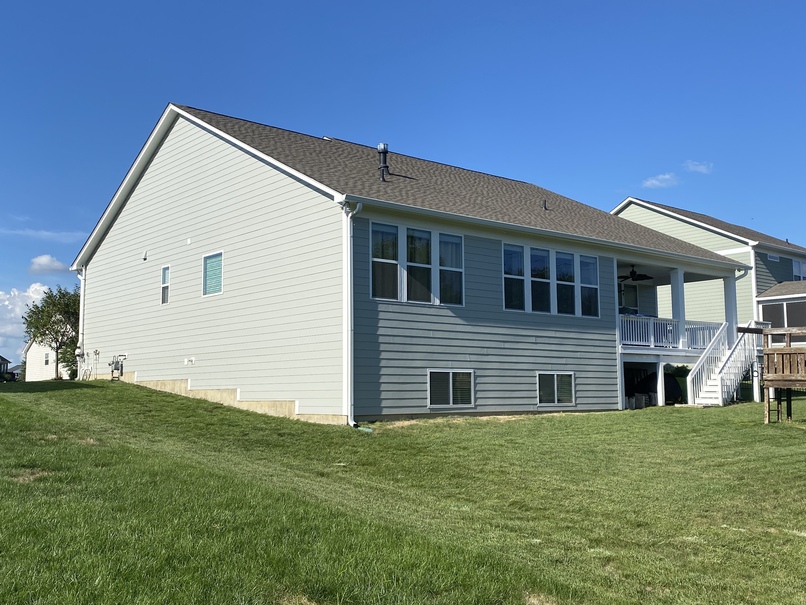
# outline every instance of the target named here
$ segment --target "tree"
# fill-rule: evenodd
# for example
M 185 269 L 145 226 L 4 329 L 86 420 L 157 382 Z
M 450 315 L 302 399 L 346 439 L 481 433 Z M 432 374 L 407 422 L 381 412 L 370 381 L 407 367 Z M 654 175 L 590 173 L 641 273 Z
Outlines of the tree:
M 55 353 L 55 378 L 60 379 L 59 364 L 59 355 L 61 350 L 66 349 L 71 352 L 77 347 L 80 310 L 80 292 L 77 284 L 72 292 L 58 285 L 55 290 L 48 290 L 39 302 L 27 305 L 28 309 L 22 318 L 25 325 L 25 333 L 29 339 L 52 349 Z M 70 355 L 66 364 L 72 371 L 76 365 L 76 360 Z

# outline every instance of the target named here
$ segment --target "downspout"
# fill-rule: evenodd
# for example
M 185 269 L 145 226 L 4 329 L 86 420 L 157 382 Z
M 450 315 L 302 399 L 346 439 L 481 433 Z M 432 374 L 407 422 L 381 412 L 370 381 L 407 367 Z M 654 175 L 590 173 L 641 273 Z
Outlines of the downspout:
M 617 259 L 614 257 L 613 262 L 614 292 L 616 332 L 616 357 L 617 361 L 616 374 L 618 385 L 617 389 L 618 397 L 618 409 L 622 410 L 626 409 L 626 394 L 623 376 L 623 361 L 622 344 L 621 321 L 618 302 L 619 288 Z
M 364 206 L 360 202 L 352 206 L 346 201 L 346 196 L 342 194 L 341 199 L 336 200 L 344 212 L 343 219 L 343 358 L 343 406 L 348 425 L 358 429 L 358 425 L 354 418 L 354 294 L 353 257 L 353 216 L 361 211 Z
M 77 378 L 78 380 L 82 374 L 84 369 L 85 352 L 84 349 L 84 327 L 86 287 L 87 269 L 85 264 L 76 272 L 80 283 L 80 297 L 79 320 L 79 333 L 76 356 L 79 360 L 79 370 Z

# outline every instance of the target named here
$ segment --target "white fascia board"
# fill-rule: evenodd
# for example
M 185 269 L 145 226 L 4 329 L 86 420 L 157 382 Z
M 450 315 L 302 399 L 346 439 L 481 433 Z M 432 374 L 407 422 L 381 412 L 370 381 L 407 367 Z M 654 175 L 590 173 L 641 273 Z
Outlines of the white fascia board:
M 322 184 L 257 150 L 173 105 L 169 104 L 162 115 L 89 237 L 71 266 L 71 270 L 76 271 L 86 264 L 114 221 L 118 213 L 176 120 L 180 116 L 197 126 L 215 135 L 261 160 L 280 171 L 290 175 L 338 201 L 343 197 L 340 193 Z
M 684 261 L 702 267 L 718 268 L 733 271 L 739 269 L 749 269 L 749 266 L 738 262 L 721 261 L 689 256 L 684 254 L 664 251 L 606 240 L 509 223 L 473 217 L 398 203 L 347 194 L 344 198 L 348 201 L 359 203 L 369 206 L 428 216 L 445 220 L 459 221 L 468 224 L 491 228 L 504 229 L 534 235 L 551 237 L 608 247 L 631 254 L 639 253 L 655 259 L 659 262 L 674 260 Z
M 707 224 L 659 207 L 652 203 L 632 197 L 628 197 L 611 212 L 611 214 L 618 215 L 627 205 L 632 204 L 638 205 L 665 215 L 670 217 L 735 240 L 745 243 L 752 247 L 758 245 L 759 242 L 745 238 L 736 234 L 728 232 Z
M 781 300 L 794 301 L 801 299 L 806 299 L 806 294 L 803 293 L 799 294 L 781 295 L 768 297 L 760 296 L 756 297 L 758 304 L 764 304 L 769 302 L 773 302 Z
M 806 257 L 806 253 L 799 250 L 793 250 L 793 249 L 764 242 L 756 242 L 757 248 L 756 252 L 762 252 L 766 253 L 769 249 L 773 254 L 777 254 L 779 252 L 783 252 L 788 257 L 796 257 L 795 260 L 801 260 Z

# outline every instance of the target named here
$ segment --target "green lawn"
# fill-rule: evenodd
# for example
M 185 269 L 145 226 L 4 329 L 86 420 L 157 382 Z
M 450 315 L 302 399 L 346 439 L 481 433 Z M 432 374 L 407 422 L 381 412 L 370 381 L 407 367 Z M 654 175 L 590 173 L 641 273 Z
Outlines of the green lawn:
M 806 398 L 794 402 L 794 423 L 764 425 L 760 403 L 714 409 L 655 408 L 633 412 L 531 416 L 505 420 L 444 420 L 372 425 L 373 433 L 272 418 L 116 382 L 0 384 L 0 603 L 279 603 L 284 605 L 393 603 L 550 605 L 564 603 L 806 603 Z

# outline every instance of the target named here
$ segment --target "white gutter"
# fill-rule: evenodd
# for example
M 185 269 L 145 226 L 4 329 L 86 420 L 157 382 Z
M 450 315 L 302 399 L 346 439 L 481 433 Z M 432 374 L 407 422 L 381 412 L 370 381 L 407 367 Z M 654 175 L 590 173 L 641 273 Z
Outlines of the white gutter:
M 364 205 L 360 202 L 351 207 L 345 196 L 334 199 L 343 209 L 342 229 L 343 233 L 343 280 L 343 354 L 343 412 L 347 419 L 348 425 L 352 427 L 358 426 L 354 418 L 354 298 L 353 253 L 353 216 L 361 211 Z
M 757 271 L 756 254 L 755 249 L 751 246 L 751 283 L 753 307 L 753 317 L 754 321 L 759 321 L 759 307 L 757 294 L 758 290 L 757 285 Z

